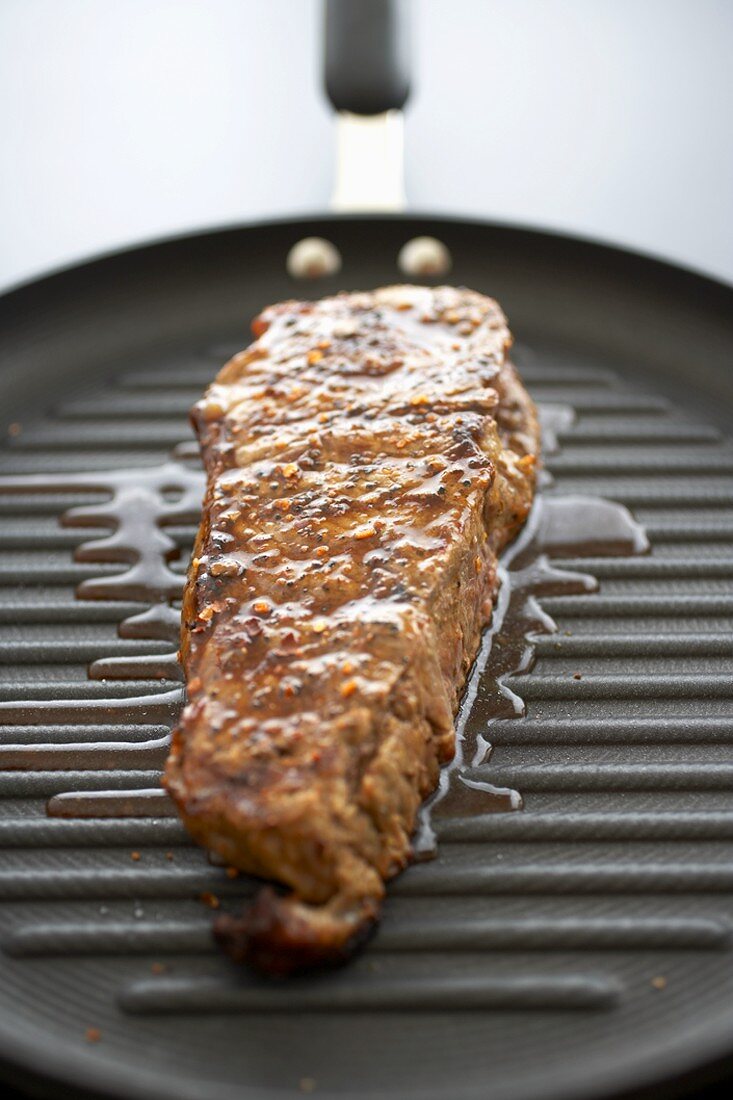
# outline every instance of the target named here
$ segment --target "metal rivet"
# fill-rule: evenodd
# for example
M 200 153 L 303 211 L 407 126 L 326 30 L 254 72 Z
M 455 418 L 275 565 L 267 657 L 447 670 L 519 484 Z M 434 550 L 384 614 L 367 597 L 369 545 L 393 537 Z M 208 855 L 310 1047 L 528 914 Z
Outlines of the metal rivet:
M 299 279 L 314 279 L 336 274 L 341 268 L 342 263 L 341 256 L 338 250 L 332 243 L 325 239 L 316 237 L 307 237 L 296 243 L 289 251 L 286 262 L 287 271 L 292 278 Z
M 398 255 L 398 265 L 404 274 L 411 276 L 442 276 L 450 270 L 452 265 L 452 258 L 450 252 L 443 242 L 433 237 L 422 236 L 411 239 L 403 246 Z

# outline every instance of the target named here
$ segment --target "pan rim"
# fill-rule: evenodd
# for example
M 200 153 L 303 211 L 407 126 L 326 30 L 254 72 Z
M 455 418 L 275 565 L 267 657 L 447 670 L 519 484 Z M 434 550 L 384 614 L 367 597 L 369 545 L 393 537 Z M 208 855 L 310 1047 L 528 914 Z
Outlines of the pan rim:
M 162 247 L 222 238 L 247 231 L 292 227 L 295 231 L 328 224 L 345 225 L 367 221 L 420 226 L 427 222 L 460 230 L 481 229 L 557 246 L 566 245 L 596 256 L 603 255 L 622 263 L 641 265 L 651 277 L 667 278 L 707 292 L 724 309 L 733 305 L 733 285 L 713 276 L 654 255 L 585 236 L 498 221 L 466 218 L 456 215 L 412 211 L 408 214 L 386 215 L 338 215 L 317 212 L 291 217 L 258 220 L 160 236 L 127 247 L 104 251 L 5 288 L 0 295 L 0 308 L 10 311 L 37 292 L 53 289 L 64 277 L 114 265 L 121 260 L 134 261 Z M 104 1063 L 98 1054 L 80 1048 L 72 1052 L 64 1041 L 48 1035 L 42 1046 L 28 1036 L 28 1030 L 0 1019 L 0 1071 L 4 1077 L 9 1072 L 50 1092 L 70 1087 L 88 1089 L 92 1094 L 116 1100 L 194 1100 L 197 1092 L 181 1092 L 181 1083 L 168 1082 L 161 1071 Z M 733 1053 L 731 1033 L 733 1010 L 702 1034 L 692 1026 L 683 1038 L 604 1070 L 586 1070 L 554 1087 L 547 1081 L 544 1092 L 545 1100 L 586 1100 L 589 1074 L 593 1074 L 593 1092 L 597 1100 L 672 1084 L 679 1076 L 700 1075 Z M 221 1085 L 221 1098 L 266 1095 L 254 1084 L 243 1094 L 241 1086 Z M 505 1100 L 530 1100 L 531 1086 L 510 1087 L 503 1094 Z M 270 1100 L 293 1093 L 267 1092 Z
M 568 233 L 552 228 L 546 228 L 509 221 L 464 217 L 458 214 L 413 210 L 406 213 L 360 213 L 336 214 L 329 212 L 318 212 L 200 227 L 192 230 L 150 237 L 123 247 L 104 249 L 72 262 L 55 266 L 35 276 L 12 283 L 0 291 L 0 306 L 9 305 L 11 299 L 46 288 L 67 275 L 84 273 L 95 267 L 136 258 L 139 254 L 190 242 L 204 243 L 207 238 L 221 238 L 250 230 L 265 231 L 269 229 L 298 228 L 324 224 L 347 225 L 354 223 L 399 223 L 418 226 L 425 222 L 465 230 L 473 228 L 578 248 L 590 252 L 602 252 L 620 262 L 642 263 L 657 274 L 698 283 L 710 291 L 728 297 L 733 303 L 733 280 L 729 282 L 695 267 L 676 263 L 658 254 L 615 244 L 611 241 L 589 235 Z
M 9 1069 L 15 1076 L 9 1083 L 26 1083 L 45 1090 L 41 1095 L 60 1096 L 60 1090 L 71 1087 L 86 1089 L 90 1098 L 102 1100 L 200 1100 L 199 1082 L 191 1082 L 191 1090 L 178 1078 L 174 1084 L 161 1071 L 100 1061 L 98 1056 L 80 1049 L 71 1054 L 62 1040 L 53 1039 L 42 1048 L 12 1027 L 0 1021 L 0 1070 L 7 1081 Z M 589 1078 L 593 1079 L 593 1094 L 597 1100 L 620 1100 L 625 1097 L 637 1100 L 663 1089 L 666 1098 L 683 1095 L 695 1084 L 715 1078 L 714 1067 L 727 1063 L 733 1050 L 730 1038 L 733 1015 L 731 1010 L 701 1045 L 693 1027 L 694 1043 L 670 1039 L 669 1043 L 636 1059 L 627 1059 L 621 1068 L 609 1062 L 610 1069 L 587 1068 L 555 1085 L 544 1079 L 543 1100 L 587 1100 Z M 260 1086 L 222 1083 L 217 1087 L 217 1100 L 289 1100 L 293 1089 L 263 1091 Z M 531 1081 L 520 1086 L 511 1086 L 500 1094 L 502 1100 L 534 1100 L 536 1089 Z M 344 1093 L 344 1100 L 364 1100 L 377 1095 L 373 1091 Z M 437 1089 L 421 1095 L 441 1100 L 445 1092 Z M 472 1091 L 454 1096 L 476 1100 L 482 1094 Z M 659 1062 L 664 1061 L 664 1075 L 659 1075 Z M 399 1092 L 378 1095 L 397 1097 Z

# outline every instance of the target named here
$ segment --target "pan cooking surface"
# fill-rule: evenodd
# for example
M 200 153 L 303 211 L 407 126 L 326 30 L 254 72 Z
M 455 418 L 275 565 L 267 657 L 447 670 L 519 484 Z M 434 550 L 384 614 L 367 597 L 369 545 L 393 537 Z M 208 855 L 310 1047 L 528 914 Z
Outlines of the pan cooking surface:
M 186 411 L 230 351 L 245 344 L 248 319 L 270 300 L 332 292 L 337 283 L 295 284 L 283 274 L 285 254 L 297 238 L 315 233 L 334 240 L 346 260 L 338 287 L 371 286 L 399 279 L 394 259 L 405 240 L 424 231 L 447 241 L 456 262 L 451 280 L 497 295 L 509 314 L 523 377 L 560 435 L 547 496 L 600 495 L 628 506 L 653 544 L 649 555 L 558 558 L 554 565 L 595 575 L 601 589 L 544 596 L 540 602 L 559 630 L 538 638 L 535 667 L 511 685 L 526 702 L 527 716 L 492 723 L 491 783 L 522 792 L 525 810 L 459 820 L 437 818 L 439 857 L 414 867 L 392 884 L 382 927 L 366 951 L 341 972 L 274 985 L 233 969 L 210 944 L 211 907 L 249 896 L 247 880 L 230 878 L 193 846 L 155 788 L 179 689 L 172 660 L 174 622 L 117 632 L 148 607 L 144 592 L 114 590 L 115 547 L 106 561 L 74 559 L 74 549 L 105 534 L 82 514 L 61 526 L 60 515 L 103 500 L 76 485 L 31 493 L 0 487 L 0 727 L 1 954 L 0 1041 L 7 1062 L 44 1078 L 124 1096 L 404 1096 L 586 1097 L 656 1081 L 724 1052 L 731 1025 L 733 642 L 733 452 L 726 438 L 732 341 L 726 289 L 638 258 L 539 234 L 446 222 L 357 220 L 233 231 L 159 245 L 68 272 L 7 297 L 2 306 L 5 367 L 0 383 L 12 426 L 0 470 L 2 478 L 141 470 L 161 463 L 188 433 Z M 168 485 L 174 581 L 184 567 L 195 516 Z M 480 684 L 467 722 L 474 735 L 487 727 Z M 82 742 L 100 746 L 69 759 L 63 746 Z M 81 583 L 100 586 L 92 600 L 76 597 Z M 44 770 L 34 767 L 38 745 L 47 745 Z

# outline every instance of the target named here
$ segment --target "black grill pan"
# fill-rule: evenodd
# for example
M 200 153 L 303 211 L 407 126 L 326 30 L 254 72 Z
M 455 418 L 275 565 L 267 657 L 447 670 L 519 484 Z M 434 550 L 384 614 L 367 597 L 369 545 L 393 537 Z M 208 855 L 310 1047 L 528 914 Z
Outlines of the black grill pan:
M 599 593 L 545 598 L 559 633 L 540 642 L 535 670 L 521 680 L 528 716 L 494 727 L 494 779 L 521 789 L 526 809 L 466 824 L 444 823 L 438 860 L 413 867 L 392 886 L 382 929 L 364 954 L 340 973 L 272 986 L 233 970 L 211 946 L 206 892 L 232 903 L 249 889 L 209 864 L 172 817 L 67 821 L 46 816 L 46 799 L 59 792 L 155 785 L 162 753 L 133 755 L 125 769 L 0 771 L 0 922 L 0 1045 L 6 1074 L 45 1093 L 155 1098 L 334 1097 L 491 1097 L 497 1100 L 596 1098 L 694 1076 L 733 1048 L 733 970 L 730 935 L 733 900 L 733 691 L 731 629 L 733 610 L 732 290 L 700 277 L 629 253 L 542 233 L 450 220 L 336 218 L 264 225 L 178 239 L 102 259 L 18 289 L 0 300 L 3 411 L 9 432 L 1 476 L 144 467 L 160 462 L 188 432 L 185 411 L 230 351 L 246 342 L 248 321 L 266 302 L 399 280 L 395 257 L 407 239 L 423 233 L 445 240 L 455 260 L 451 279 L 499 297 L 517 337 L 517 362 L 538 401 L 576 410 L 549 464 L 554 492 L 601 494 L 625 504 L 645 526 L 653 547 L 647 556 L 582 562 L 600 581 Z M 137 744 L 166 735 L 173 713 L 164 705 L 140 709 L 129 696 L 170 690 L 158 680 L 141 684 L 88 679 L 89 661 L 171 649 L 117 638 L 117 623 L 135 607 L 75 598 L 78 582 L 116 569 L 73 560 L 88 531 L 58 524 L 62 511 L 89 498 L 81 493 L 0 492 L 0 707 L 1 747 L 88 740 Z M 298 284 L 285 275 L 284 259 L 293 242 L 311 234 L 333 240 L 345 260 L 339 278 Z M 174 530 L 184 560 L 193 525 Z M 482 722 L 480 692 L 470 721 Z

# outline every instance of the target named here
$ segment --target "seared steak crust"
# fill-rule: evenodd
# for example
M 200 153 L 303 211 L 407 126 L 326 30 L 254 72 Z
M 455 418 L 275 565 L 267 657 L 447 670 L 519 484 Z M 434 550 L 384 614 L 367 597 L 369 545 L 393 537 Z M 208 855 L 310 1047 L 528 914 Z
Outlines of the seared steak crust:
M 497 591 L 497 555 L 523 524 L 532 502 L 539 437 L 534 407 L 506 356 L 512 339 L 497 303 L 468 290 L 398 286 L 310 302 L 286 302 L 267 309 L 253 324 L 256 342 L 229 362 L 192 412 L 209 483 L 184 600 L 182 646 L 189 700 L 175 734 L 164 780 L 193 836 L 235 867 L 289 887 L 288 897 L 267 889 L 244 918 L 220 918 L 218 936 L 232 954 L 275 972 L 344 958 L 378 916 L 385 882 L 407 864 L 418 809 L 454 750 L 453 714 Z

